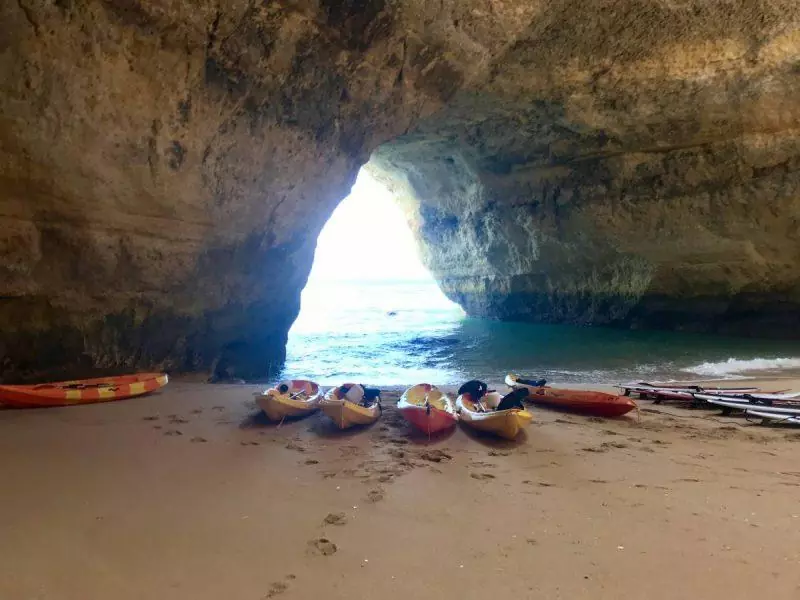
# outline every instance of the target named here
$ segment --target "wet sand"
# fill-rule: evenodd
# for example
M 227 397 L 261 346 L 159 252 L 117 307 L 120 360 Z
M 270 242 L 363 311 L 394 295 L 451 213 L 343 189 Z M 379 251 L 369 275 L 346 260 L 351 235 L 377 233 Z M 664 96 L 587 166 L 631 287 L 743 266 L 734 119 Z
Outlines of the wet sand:
M 110 404 L 58 409 L 0 411 L 0 598 L 9 600 L 172 599 L 202 600 L 459 598 L 672 599 L 797 599 L 800 593 L 800 429 L 764 427 L 714 412 L 641 401 L 642 415 L 606 421 L 534 408 L 535 420 L 524 438 L 510 444 L 461 430 L 431 441 L 412 432 L 392 407 L 398 394 L 384 394 L 384 417 L 370 428 L 339 433 L 319 414 L 278 427 L 261 419 L 252 397 L 258 386 L 208 385 L 179 381 L 153 396 Z M 799 381 L 783 381 L 778 387 L 800 389 Z

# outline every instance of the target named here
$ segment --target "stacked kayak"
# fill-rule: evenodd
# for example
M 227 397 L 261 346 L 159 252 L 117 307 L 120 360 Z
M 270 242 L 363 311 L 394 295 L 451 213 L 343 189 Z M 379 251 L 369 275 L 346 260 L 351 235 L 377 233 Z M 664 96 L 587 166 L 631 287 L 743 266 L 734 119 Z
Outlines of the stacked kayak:
M 772 421 L 787 424 L 796 425 L 800 425 L 800 411 L 795 414 L 790 414 L 775 412 L 768 412 L 762 409 L 752 410 L 754 409 L 747 409 L 746 412 L 747 415 L 761 418 L 767 421 Z
M 328 391 L 323 400 L 320 401 L 319 406 L 324 414 L 330 418 L 339 429 L 345 429 L 359 425 L 368 425 L 375 422 L 381 415 L 380 395 L 368 397 L 363 387 L 357 384 L 346 383 Z M 358 390 L 357 399 L 353 398 L 352 390 Z
M 779 393 L 775 394 L 762 393 L 737 396 L 710 394 L 694 394 L 697 399 L 705 402 L 711 406 L 721 408 L 724 414 L 736 410 L 764 418 L 762 414 L 754 415 L 756 412 L 773 414 L 785 417 L 800 416 L 800 393 Z
M 473 399 L 472 395 L 467 393 L 461 395 L 457 398 L 456 405 L 460 421 L 466 426 L 479 431 L 491 433 L 510 440 L 514 440 L 522 429 L 531 423 L 532 415 L 529 411 L 518 408 L 514 408 L 503 410 L 497 410 L 493 407 L 497 407 L 502 399 L 502 395 L 496 392 L 489 392 L 480 398 L 480 401 Z
M 281 421 L 288 417 L 300 417 L 308 415 L 319 409 L 321 394 L 318 384 L 311 381 L 296 379 L 282 382 L 258 395 L 257 403 L 270 420 Z
M 133 375 L 77 380 L 31 385 L 0 385 L 0 405 L 20 408 L 43 407 L 51 407 L 106 402 L 125 399 L 143 395 L 155 391 L 168 383 L 168 375 L 164 373 L 143 373 Z
M 451 398 L 436 387 L 430 384 L 423 383 L 414 386 L 406 390 L 397 403 L 398 410 L 405 419 L 414 426 L 429 435 L 451 428 L 455 425 L 458 419 L 455 406 Z
M 533 385 L 523 382 L 528 380 L 510 373 L 505 379 L 506 384 L 513 389 L 526 389 L 528 393 L 527 400 L 533 403 L 567 411 L 602 417 L 616 417 L 621 416 L 637 408 L 636 404 L 630 397 L 599 392 L 579 390 L 562 389 Z
M 618 385 L 623 392 L 623 395 L 628 396 L 632 394 L 637 394 L 642 398 L 650 398 L 656 400 L 672 399 L 677 400 L 693 400 L 696 393 L 731 395 L 741 395 L 760 392 L 758 387 L 732 387 L 726 388 L 709 386 L 674 384 L 659 384 L 643 382 Z

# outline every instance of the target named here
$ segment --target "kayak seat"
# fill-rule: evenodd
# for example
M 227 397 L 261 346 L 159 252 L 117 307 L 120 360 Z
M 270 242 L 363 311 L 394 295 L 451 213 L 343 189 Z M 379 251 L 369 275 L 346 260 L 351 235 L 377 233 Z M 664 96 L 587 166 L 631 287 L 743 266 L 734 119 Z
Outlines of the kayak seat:
M 547 382 L 544 378 L 539 379 L 517 378 L 517 382 L 524 385 L 528 385 L 534 387 L 541 387 L 545 386 Z

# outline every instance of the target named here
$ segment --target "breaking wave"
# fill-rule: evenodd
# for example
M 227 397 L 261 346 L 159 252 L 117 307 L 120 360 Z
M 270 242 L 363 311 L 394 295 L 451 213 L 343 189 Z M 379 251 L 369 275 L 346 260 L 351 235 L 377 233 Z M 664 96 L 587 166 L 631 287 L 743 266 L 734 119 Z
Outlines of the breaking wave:
M 729 358 L 725 361 L 713 362 L 704 362 L 700 364 L 684 368 L 683 371 L 705 376 L 716 377 L 725 377 L 760 371 L 781 371 L 791 369 L 800 370 L 800 358 L 755 358 L 746 360 L 733 358 Z

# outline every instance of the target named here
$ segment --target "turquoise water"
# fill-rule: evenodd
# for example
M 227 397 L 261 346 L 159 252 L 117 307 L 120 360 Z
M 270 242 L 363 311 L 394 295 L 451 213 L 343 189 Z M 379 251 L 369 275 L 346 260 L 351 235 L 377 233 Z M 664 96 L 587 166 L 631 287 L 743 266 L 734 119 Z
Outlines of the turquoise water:
M 509 370 L 544 377 L 553 382 L 612 383 L 637 379 L 679 379 L 717 378 L 736 379 L 751 376 L 783 374 L 800 371 L 800 344 L 794 342 L 759 340 L 652 331 L 638 331 L 500 322 L 466 317 L 460 308 L 445 298 L 433 281 L 395 281 L 349 282 L 312 280 L 303 293 L 301 313 L 290 332 L 283 376 L 308 377 L 328 386 L 351 379 L 375 385 L 403 385 L 426 381 L 446 386 L 474 378 L 498 383 Z

